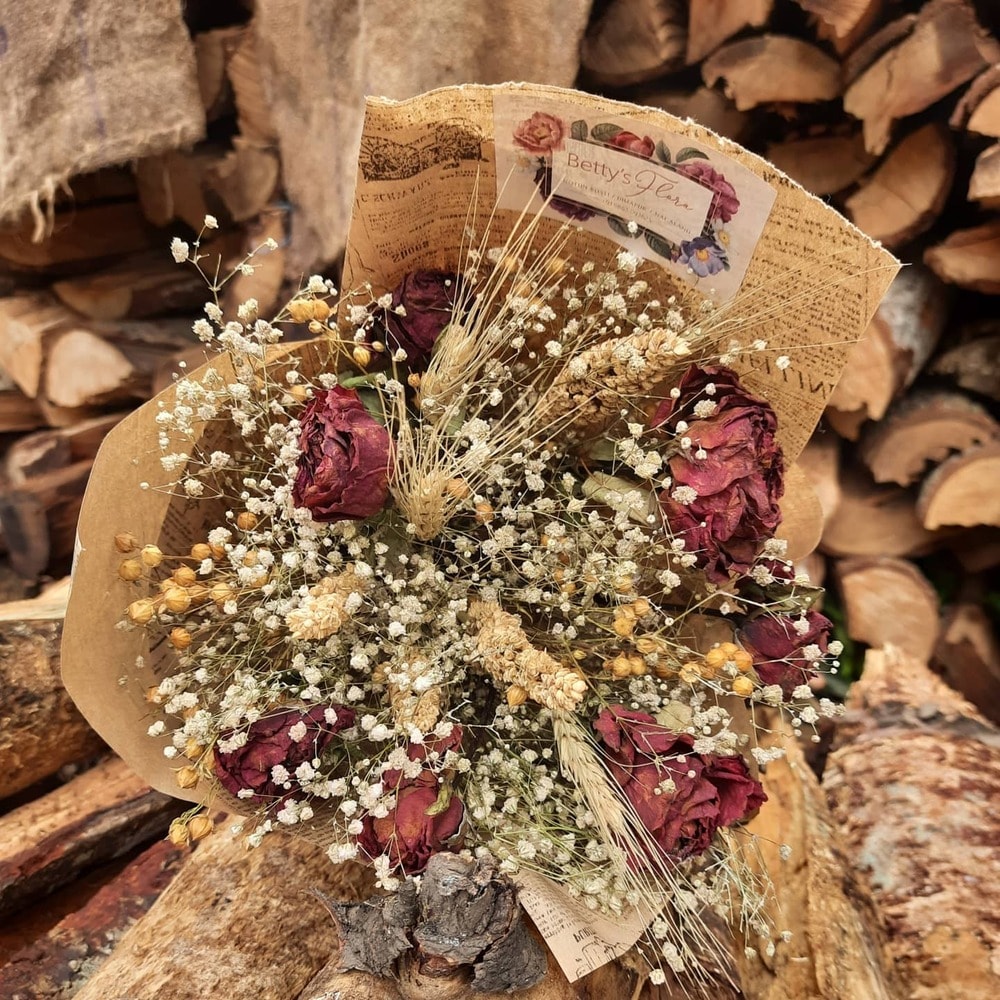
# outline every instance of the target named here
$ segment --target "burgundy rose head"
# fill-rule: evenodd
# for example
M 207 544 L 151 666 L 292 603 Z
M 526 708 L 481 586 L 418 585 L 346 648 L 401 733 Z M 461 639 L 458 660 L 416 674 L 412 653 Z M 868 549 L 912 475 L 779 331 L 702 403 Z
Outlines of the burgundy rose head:
M 641 137 L 631 132 L 622 130 L 609 140 L 609 145 L 630 152 L 646 157 L 652 157 L 655 147 L 654 141 L 648 136 Z
M 675 433 L 678 421 L 685 420 L 689 426 L 682 434 L 691 440 L 691 448 L 679 452 L 669 460 L 672 486 L 660 492 L 660 505 L 671 532 L 685 541 L 685 552 L 693 553 L 710 582 L 726 582 L 731 572 L 748 572 L 763 542 L 772 537 L 782 517 L 778 503 L 783 493 L 783 458 L 775 437 L 777 419 L 769 403 L 746 392 L 735 372 L 725 367 L 690 367 L 680 382 L 678 399 L 665 399 L 654 415 L 651 425 Z M 700 448 L 706 457 L 696 457 Z
M 400 769 L 385 772 L 383 782 L 387 791 L 396 791 L 396 804 L 385 817 L 377 817 L 367 813 L 362 820 L 362 829 L 357 838 L 358 847 L 370 860 L 386 854 L 392 869 L 413 875 L 422 872 L 433 854 L 449 849 L 455 843 L 464 819 L 464 804 L 457 794 L 451 793 L 446 805 L 438 804 L 442 786 L 435 770 L 425 766 L 413 777 L 405 777 Z M 407 753 L 412 761 L 426 761 L 428 753 L 435 752 L 443 756 L 448 749 L 457 749 L 461 742 L 461 728 L 455 727 L 450 737 L 420 745 L 411 745 Z
M 562 120 L 555 116 L 545 112 L 536 111 L 528 118 L 519 123 L 514 132 L 513 140 L 516 145 L 530 153 L 543 156 L 562 148 L 566 132 L 566 127 Z
M 728 260 L 722 247 L 711 237 L 700 236 L 692 240 L 681 243 L 678 258 L 679 262 L 688 266 L 696 274 L 701 277 L 709 276 L 729 267 Z
M 462 278 L 455 273 L 442 270 L 420 269 L 407 274 L 393 292 L 391 305 L 384 315 L 384 322 L 390 347 L 406 350 L 408 366 L 412 369 L 426 366 L 438 337 L 451 320 L 456 303 L 460 300 L 462 291 Z M 400 316 L 395 311 L 400 305 L 406 313 Z
M 760 784 L 752 778 L 743 757 L 693 753 L 693 738 L 685 734 L 677 734 L 657 724 L 653 717 L 615 704 L 603 710 L 593 725 L 601 740 L 611 775 L 618 782 L 652 841 L 644 848 L 651 857 L 656 852 L 676 860 L 701 854 L 709 847 L 717 830 L 748 818 L 767 798 Z M 673 781 L 673 792 L 661 788 L 667 780 Z M 642 859 L 632 858 L 632 864 L 641 864 Z
M 811 664 L 816 657 L 803 652 L 810 646 L 816 646 L 821 656 L 826 654 L 833 626 L 832 622 L 820 613 L 811 611 L 804 616 L 805 625 L 800 624 L 801 620 L 783 615 L 762 615 L 748 622 L 739 633 L 740 642 L 753 658 L 755 669 L 763 684 L 778 684 L 786 698 L 791 697 L 794 688 L 807 683 L 816 673 Z
M 248 801 L 256 804 L 274 802 L 293 792 L 296 785 L 295 771 L 298 766 L 319 757 L 339 732 L 353 725 L 356 716 L 352 709 L 338 705 L 315 707 L 306 711 L 291 709 L 270 714 L 249 725 L 246 744 L 230 752 L 214 751 L 214 772 L 221 785 L 234 797 L 243 792 Z M 275 778 L 274 767 L 284 767 L 289 777 Z M 220 740 L 224 741 L 232 737 L 234 729 L 220 734 Z M 292 789 L 284 787 L 290 780 Z M 247 797 L 246 791 L 254 793 Z
M 376 513 L 384 507 L 388 494 L 388 477 L 390 457 L 390 442 L 387 430 L 370 415 L 354 390 L 337 386 L 330 390 L 318 390 L 302 412 L 299 444 L 301 452 L 292 493 L 295 505 L 308 508 L 316 521 L 333 521 L 345 519 L 363 519 Z
M 700 158 L 691 158 L 675 165 L 675 170 L 712 190 L 713 196 L 709 211 L 709 219 L 713 221 L 718 219 L 727 224 L 739 210 L 740 204 L 733 186 L 705 160 Z

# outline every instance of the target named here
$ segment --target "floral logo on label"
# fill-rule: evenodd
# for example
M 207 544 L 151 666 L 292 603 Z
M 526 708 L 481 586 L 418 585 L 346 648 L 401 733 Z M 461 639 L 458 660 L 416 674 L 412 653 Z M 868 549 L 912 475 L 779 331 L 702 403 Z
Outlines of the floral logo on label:
M 730 234 L 726 226 L 739 213 L 740 201 L 733 184 L 710 163 L 707 153 L 688 144 L 673 154 L 664 141 L 638 135 L 615 124 L 604 122 L 591 126 L 583 118 L 569 123 L 550 112 L 536 111 L 514 127 L 513 143 L 522 154 L 521 161 L 524 168 L 532 171 L 535 185 L 552 210 L 573 221 L 582 222 L 603 216 L 612 232 L 623 238 L 641 238 L 657 256 L 687 268 L 700 279 L 729 269 Z M 705 189 L 711 196 L 700 234 L 686 239 L 672 239 L 650 227 L 622 217 L 592 203 L 553 193 L 554 155 L 565 150 L 570 143 L 582 143 L 619 152 L 649 162 Z

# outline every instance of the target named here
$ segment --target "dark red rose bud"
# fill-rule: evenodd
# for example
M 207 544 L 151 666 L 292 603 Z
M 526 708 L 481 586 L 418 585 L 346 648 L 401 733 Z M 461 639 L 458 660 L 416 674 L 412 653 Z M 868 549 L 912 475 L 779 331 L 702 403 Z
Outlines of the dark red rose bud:
M 317 522 L 365 518 L 381 511 L 387 499 L 390 444 L 388 433 L 368 412 L 354 390 L 337 386 L 330 390 L 318 390 L 301 415 L 300 454 L 297 475 L 292 488 L 295 505 L 308 508 Z
M 786 698 L 791 697 L 794 688 L 807 683 L 817 673 L 811 666 L 817 657 L 806 655 L 804 651 L 811 646 L 816 646 L 821 656 L 826 654 L 833 626 L 832 622 L 820 613 L 811 611 L 805 615 L 805 626 L 798 623 L 802 620 L 783 615 L 762 615 L 750 621 L 740 630 L 739 639 L 754 660 L 754 667 L 763 684 L 778 684 Z
M 653 844 L 667 858 L 681 859 L 703 853 L 709 847 L 717 830 L 748 818 L 767 798 L 760 784 L 752 778 L 743 757 L 693 753 L 694 740 L 688 734 L 677 734 L 657 724 L 654 718 L 645 713 L 627 710 L 619 704 L 603 710 L 593 725 L 603 744 L 603 749 L 611 775 L 618 783 L 652 840 L 646 851 L 652 855 Z M 661 789 L 666 780 L 673 781 L 673 792 Z M 642 859 L 633 858 L 632 864 L 642 865 Z
M 647 157 L 652 156 L 655 146 L 653 140 L 647 136 L 641 137 L 629 131 L 620 131 L 608 141 L 611 146 Z
M 239 797 L 240 792 L 253 792 L 246 800 L 255 804 L 273 802 L 294 792 L 298 785 L 294 772 L 299 765 L 319 757 L 338 733 L 354 724 L 355 714 L 352 709 L 338 705 L 315 707 L 307 711 L 294 709 L 277 712 L 259 719 L 248 727 L 246 744 L 230 752 L 214 751 L 214 772 L 220 783 L 231 795 Z M 284 767 L 293 788 L 284 788 L 286 781 L 276 781 L 273 770 L 277 766 Z M 220 733 L 220 742 L 232 739 L 235 729 Z
M 393 292 L 391 304 L 384 317 L 387 341 L 392 348 L 401 348 L 406 351 L 408 367 L 425 367 L 439 335 L 452 318 L 453 311 L 462 291 L 462 278 L 454 273 L 437 270 L 418 270 L 408 274 Z M 395 310 L 401 305 L 406 313 L 400 316 Z
M 362 820 L 362 829 L 356 838 L 359 849 L 371 860 L 383 855 L 389 858 L 391 868 L 411 875 L 422 872 L 433 854 L 449 849 L 454 845 L 464 819 L 464 804 L 458 795 L 443 788 L 442 780 L 434 769 L 425 766 L 415 777 L 404 777 L 402 771 L 392 769 L 384 774 L 383 783 L 387 791 L 396 791 L 396 804 L 385 817 L 377 817 L 367 813 Z M 408 747 L 408 756 L 415 761 L 426 761 L 429 755 L 437 754 L 442 760 L 447 750 L 456 749 L 461 745 L 462 728 L 456 726 L 448 738 Z
M 679 398 L 665 400 L 654 414 L 652 425 L 675 433 L 681 419 L 689 425 L 682 435 L 691 439 L 691 447 L 673 456 L 669 462 L 672 486 L 660 493 L 660 505 L 672 533 L 685 541 L 686 551 L 694 554 L 708 579 L 716 583 L 726 582 L 731 572 L 747 573 L 764 541 L 772 537 L 782 517 L 778 502 L 783 493 L 783 458 L 775 437 L 777 419 L 769 403 L 746 392 L 735 372 L 725 367 L 691 367 L 681 380 Z M 699 450 L 705 451 L 705 458 L 696 457 Z

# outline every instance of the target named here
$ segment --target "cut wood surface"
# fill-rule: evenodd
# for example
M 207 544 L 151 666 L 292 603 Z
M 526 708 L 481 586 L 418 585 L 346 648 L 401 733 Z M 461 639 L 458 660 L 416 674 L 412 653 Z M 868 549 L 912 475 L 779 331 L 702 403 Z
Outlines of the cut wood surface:
M 639 83 L 655 78 L 668 69 L 683 66 L 686 46 L 685 6 L 677 0 L 611 0 L 600 17 L 588 29 L 580 48 L 581 67 L 599 84 L 617 86 Z
M 846 206 L 851 220 L 868 235 L 893 249 L 927 230 L 936 220 L 950 191 L 955 171 L 955 153 L 949 130 L 943 123 L 933 122 L 913 132 L 892 149 L 871 176 L 863 181 L 858 191 L 846 200 Z
M 923 483 L 917 502 L 917 513 L 926 527 L 933 530 L 944 525 L 974 526 L 979 525 L 1000 525 L 1000 489 L 996 488 L 1000 480 L 1000 442 L 995 441 L 968 450 L 943 462 Z
M 727 0 L 689 0 L 686 60 L 688 64 L 696 63 L 712 52 L 728 39 L 746 27 L 760 27 L 767 22 L 773 7 L 773 0 L 748 0 L 735 4 Z
M 1000 426 L 984 407 L 957 392 L 926 392 L 910 394 L 892 408 L 881 422 L 869 425 L 860 443 L 859 454 L 877 483 L 894 482 L 905 487 L 920 479 L 928 463 L 940 463 L 954 452 L 962 452 L 975 445 L 1000 437 Z
M 58 653 L 66 596 L 65 590 L 56 599 L 43 595 L 34 601 L 17 601 L 8 616 L 4 611 L 12 605 L 0 605 L 0 716 L 0 759 L 5 763 L 0 772 L 0 799 L 12 795 L 53 774 L 66 764 L 78 761 L 96 753 L 104 745 L 79 713 L 66 693 L 60 678 Z
M 642 103 L 661 108 L 680 118 L 689 118 L 720 134 L 739 141 L 750 125 L 749 116 L 745 113 L 737 110 L 732 101 L 719 91 L 702 86 L 694 90 L 667 90 L 657 89 L 643 92 Z
M 1000 220 L 967 229 L 955 230 L 943 241 L 927 249 L 924 254 L 924 262 L 943 280 L 971 290 L 993 294 L 1000 293 L 1000 268 L 997 263 L 1000 258 Z
M 968 200 L 977 202 L 985 209 L 995 209 L 1000 207 L 1000 142 L 985 149 L 977 158 L 968 189 Z
M 0 916 L 8 916 L 30 901 L 37 900 L 92 867 L 120 856 L 165 833 L 171 819 L 181 811 L 177 801 L 152 789 L 115 756 L 95 765 L 56 789 L 0 817 Z
M 839 466 L 840 460 L 840 441 L 838 437 L 827 430 L 814 434 L 809 443 L 797 459 L 797 463 L 805 472 L 820 504 L 824 527 L 836 511 L 840 498 Z
M 706 85 L 711 86 L 722 79 L 726 95 L 732 98 L 738 110 L 746 110 L 767 103 L 807 103 L 835 99 L 841 92 L 841 77 L 839 64 L 815 45 L 793 37 L 765 34 L 733 42 L 720 48 L 702 64 L 702 74 Z
M 1000 334 L 983 336 L 955 346 L 941 353 L 928 367 L 929 374 L 946 376 L 962 388 L 1000 401 Z
M 880 155 L 889 143 L 893 127 L 897 120 L 923 110 L 1000 58 L 1000 48 L 978 23 L 973 6 L 968 0 L 931 0 L 922 7 L 906 37 L 887 51 L 853 81 L 844 93 L 844 110 L 863 121 L 867 149 Z
M 980 604 L 963 602 L 948 609 L 943 619 L 941 635 L 933 657 L 943 669 L 944 676 L 952 687 L 961 693 L 994 723 L 1000 722 L 1000 642 L 992 623 Z
M 797 4 L 804 10 L 816 16 L 817 19 L 829 28 L 835 37 L 845 37 L 856 29 L 876 4 L 871 0 L 796 0 Z
M 338 940 L 333 922 L 320 901 L 309 893 L 313 888 L 345 899 L 357 899 L 369 890 L 368 878 L 356 865 L 334 866 L 322 849 L 302 839 L 276 834 L 266 837 L 260 847 L 247 851 L 241 835 L 230 832 L 231 819 L 218 822 L 216 832 L 201 844 L 146 915 L 123 938 L 95 975 L 75 995 L 75 1000 L 122 1000 L 127 997 L 184 1000 L 211 996 L 233 1000 L 292 1000 L 329 960 Z
M 41 391 L 45 354 L 52 341 L 72 323 L 74 316 L 49 295 L 41 293 L 29 293 L 0 298 L 0 366 L 28 397 L 35 398 Z
M 1000 66 L 991 66 L 975 78 L 957 103 L 948 123 L 954 128 L 964 128 L 968 131 L 994 137 L 1000 137 L 1000 89 Z
M 834 815 L 853 854 L 867 872 L 866 882 L 889 930 L 888 946 L 904 986 L 902 995 L 927 1000 L 992 1000 L 1000 990 L 1000 928 L 996 922 L 994 890 L 1000 875 L 1000 844 L 994 834 L 1000 821 L 1000 733 L 920 662 L 892 649 L 868 651 L 863 676 L 850 691 L 848 716 L 839 727 L 835 749 L 828 759 L 823 783 Z
M 858 132 L 848 135 L 818 136 L 769 144 L 766 155 L 769 160 L 813 194 L 820 196 L 835 194 L 855 183 L 872 165 L 875 158 L 865 150 L 862 133 Z
M 847 632 L 852 639 L 873 647 L 894 645 L 905 653 L 924 662 L 928 661 L 935 648 L 940 632 L 940 610 L 938 597 L 933 587 L 916 565 L 903 559 L 878 556 L 848 558 L 836 562 L 834 572 L 841 598 Z
M 228 73 L 228 67 L 246 31 L 243 25 L 219 28 L 199 33 L 193 39 L 195 52 L 198 86 L 207 121 L 214 121 L 233 110 L 233 92 Z

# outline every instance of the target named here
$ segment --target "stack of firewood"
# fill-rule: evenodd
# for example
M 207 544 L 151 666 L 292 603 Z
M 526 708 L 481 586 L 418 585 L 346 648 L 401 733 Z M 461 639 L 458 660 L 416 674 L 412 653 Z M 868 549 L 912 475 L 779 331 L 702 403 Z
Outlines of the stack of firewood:
M 733 955 L 732 986 L 719 979 L 716 995 L 758 998 L 987 997 L 997 993 L 1000 944 L 988 904 L 1000 857 L 988 833 L 995 816 L 1000 680 L 994 572 L 1000 560 L 1000 328 L 991 311 L 1000 284 L 1000 11 L 984 0 L 597 0 L 581 51 L 581 87 L 690 116 L 760 152 L 909 262 L 863 338 L 803 459 L 825 515 L 820 552 L 806 560 L 811 577 L 831 588 L 826 608 L 860 650 L 873 646 L 819 783 L 797 752 L 765 776 L 771 802 L 756 824 L 766 842 L 792 844 L 792 868 L 775 865 L 784 920 L 800 931 L 791 950 Z M 208 137 L 198 144 L 75 178 L 57 199 L 50 234 L 35 243 L 30 216 L 0 225 L 0 603 L 0 908 L 0 996 L 13 998 L 255 996 L 278 998 L 465 996 L 467 970 L 414 952 L 399 988 L 368 975 L 336 973 L 336 933 L 323 907 L 303 895 L 309 887 L 351 898 L 362 888 L 357 872 L 335 873 L 320 850 L 284 838 L 247 855 L 227 819 L 193 853 L 162 839 L 181 806 L 151 790 L 106 753 L 58 683 L 58 640 L 66 587 L 45 585 L 70 569 L 79 504 L 97 448 L 108 429 L 169 379 L 178 359 L 197 355 L 189 324 L 206 299 L 204 284 L 165 253 L 171 235 L 190 239 L 208 214 L 220 221 L 205 242 L 231 264 L 272 236 L 280 246 L 225 288 L 225 307 L 252 296 L 266 313 L 287 290 L 289 206 L 284 200 L 281 146 L 261 76 L 251 4 L 231 3 L 191 26 Z M 632 995 L 642 978 L 628 963 L 605 970 L 572 989 L 553 971 L 531 998 Z

